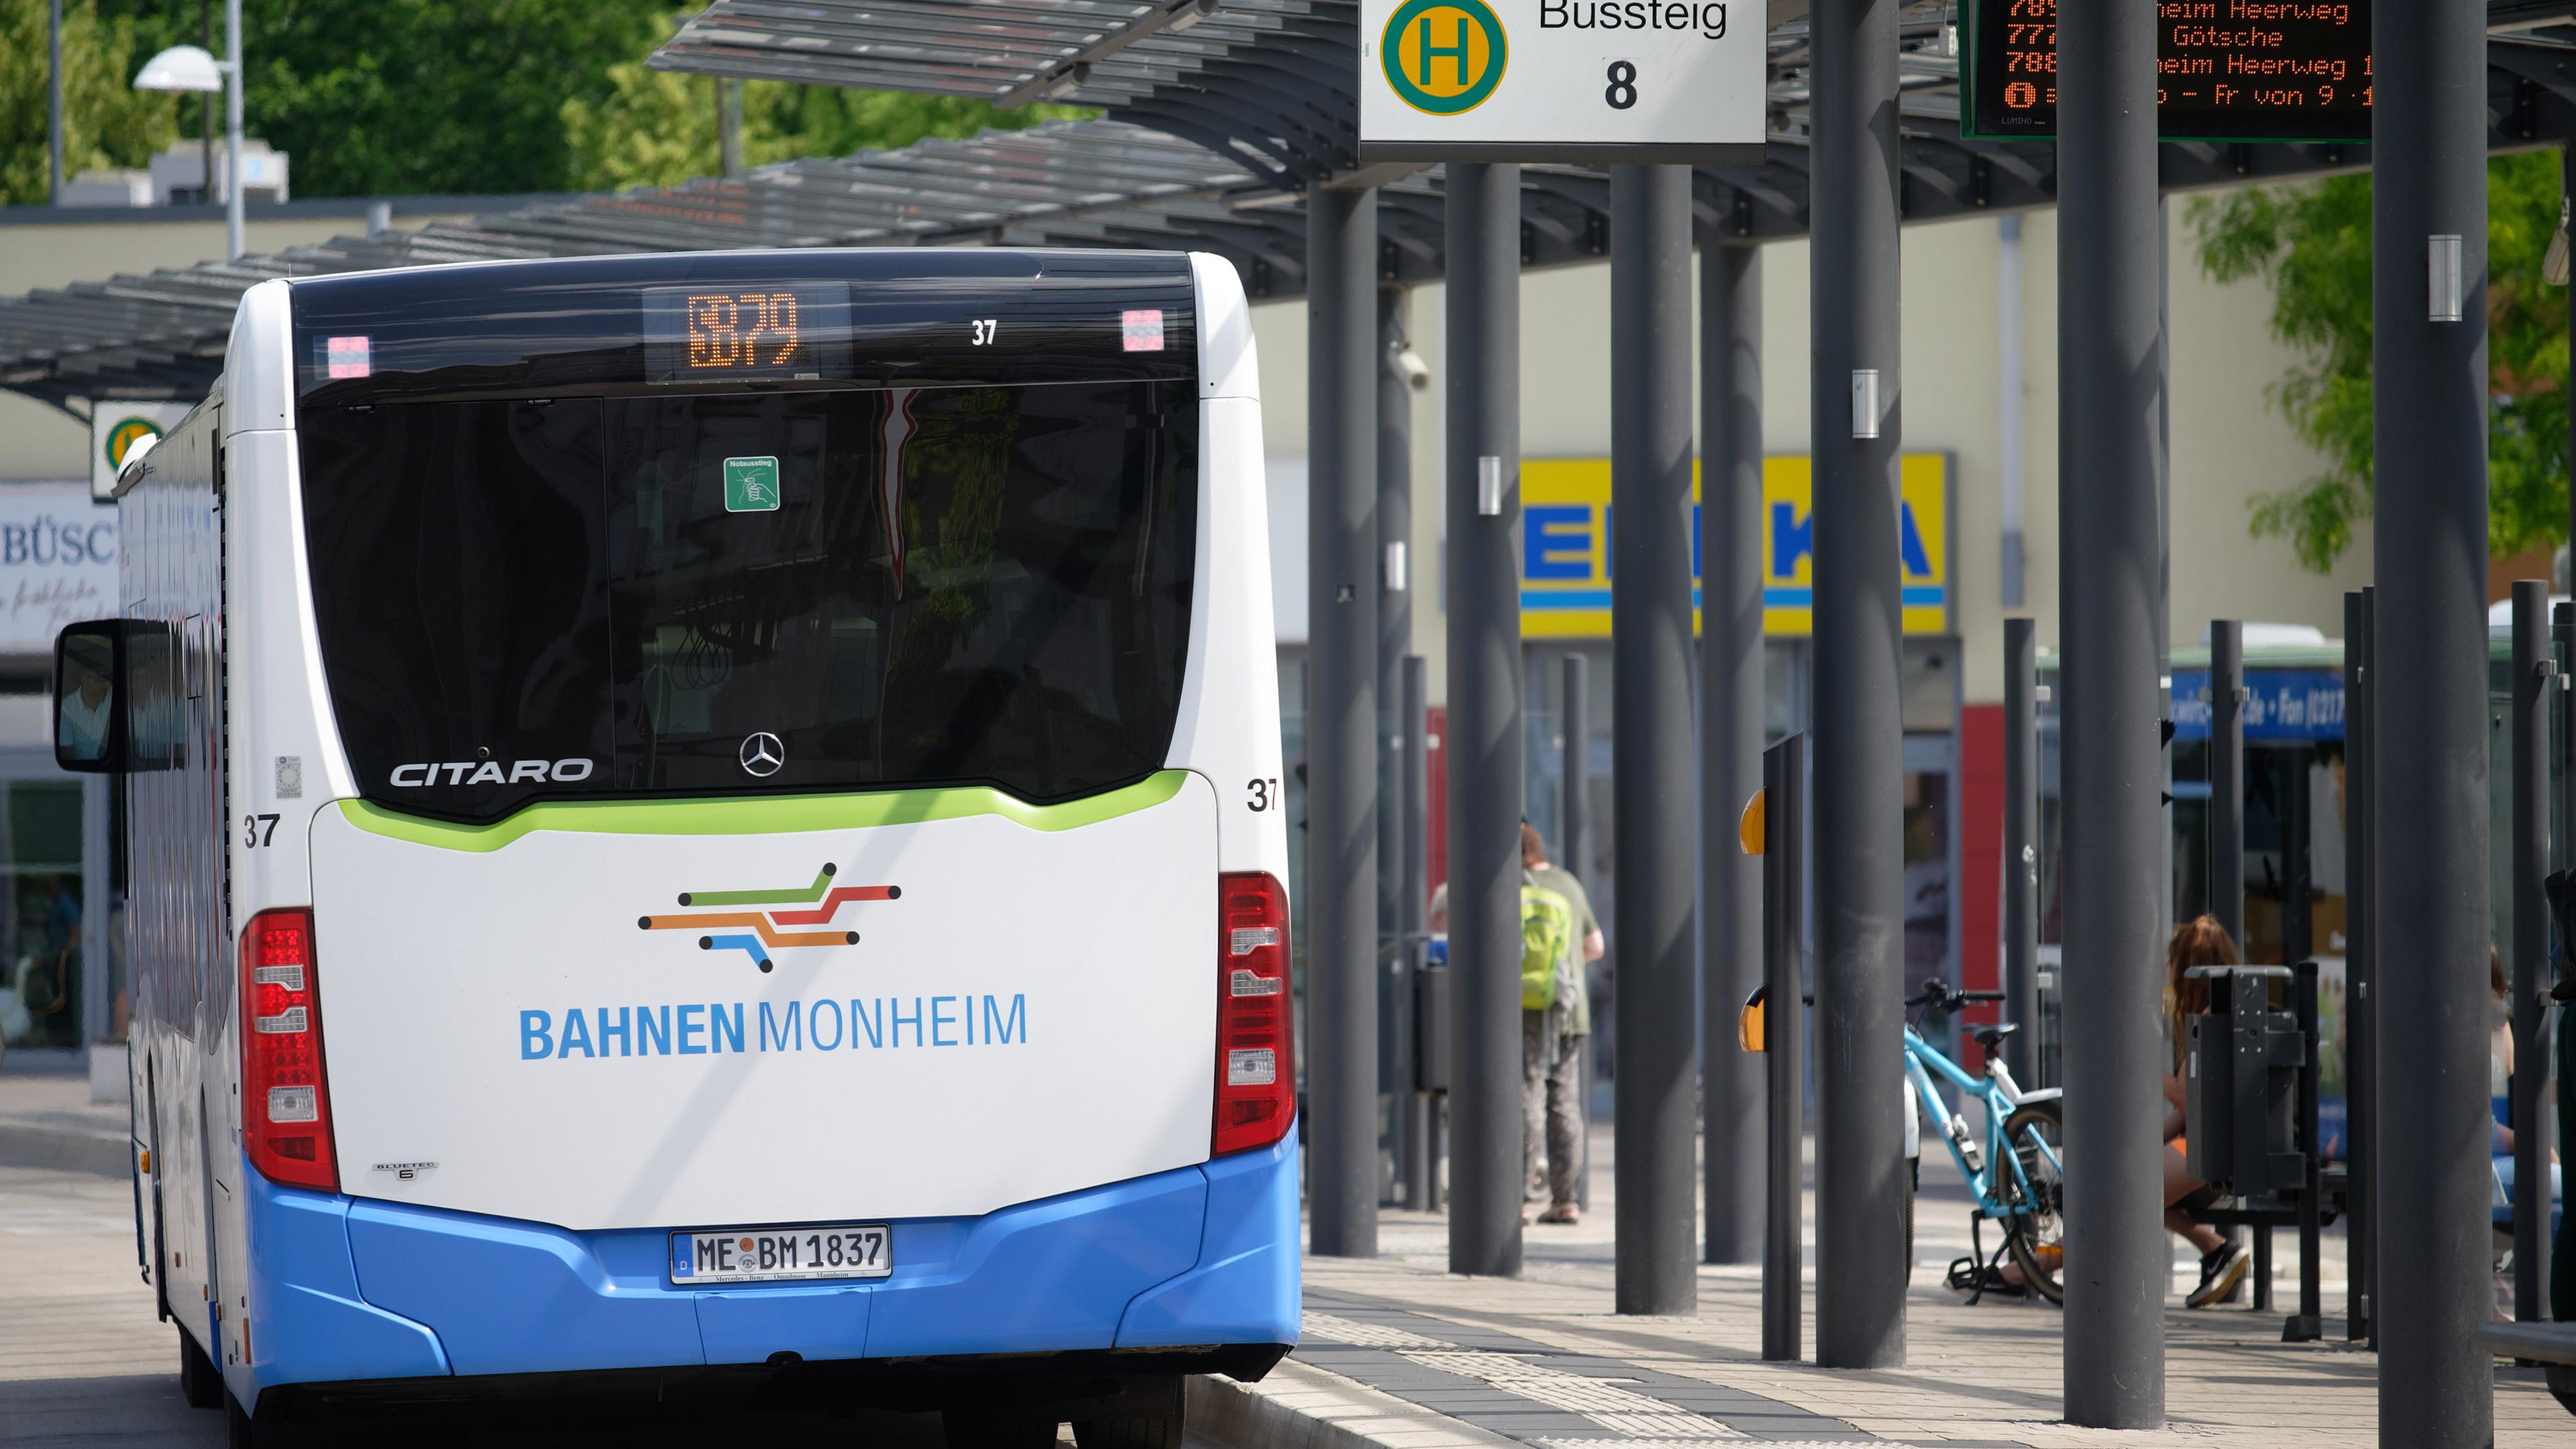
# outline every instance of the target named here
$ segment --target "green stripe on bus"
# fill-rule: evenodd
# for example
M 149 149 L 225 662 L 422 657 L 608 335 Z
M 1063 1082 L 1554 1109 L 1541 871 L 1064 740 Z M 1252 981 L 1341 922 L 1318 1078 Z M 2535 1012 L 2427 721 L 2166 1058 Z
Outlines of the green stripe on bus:
M 833 877 L 832 867 L 828 865 L 818 873 L 810 890 L 760 891 L 689 892 L 684 898 L 686 904 L 693 906 L 730 906 L 813 903 L 822 899 Z
M 1034 805 L 985 786 L 879 792 L 677 801 L 592 801 L 537 804 L 488 825 L 467 825 L 412 816 L 353 799 L 337 802 L 346 821 L 370 833 L 440 848 L 474 852 L 497 851 L 536 831 L 630 835 L 743 835 L 854 829 L 996 815 L 1030 829 L 1053 832 L 1082 827 L 1159 806 L 1177 795 L 1190 772 L 1167 769 L 1132 785 L 1056 805 Z M 715 904 L 716 897 L 698 897 L 697 904 Z

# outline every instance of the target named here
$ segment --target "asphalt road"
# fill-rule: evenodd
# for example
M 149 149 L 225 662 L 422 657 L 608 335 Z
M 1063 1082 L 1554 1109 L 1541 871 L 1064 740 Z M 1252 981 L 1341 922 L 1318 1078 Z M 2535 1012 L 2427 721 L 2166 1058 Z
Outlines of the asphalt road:
M 156 1320 L 153 1291 L 138 1278 L 129 1188 L 125 1181 L 78 1172 L 0 1166 L 0 1449 L 92 1449 L 96 1446 L 221 1446 L 227 1441 L 224 1414 L 187 1408 L 178 1389 L 176 1328 Z M 649 1404 L 610 1404 L 537 1410 L 507 1406 L 433 1418 L 410 1414 L 345 1425 L 304 1437 L 326 1444 L 520 1446 L 594 1444 L 612 1438 L 623 1446 L 704 1446 L 713 1443 L 869 1445 L 871 1449 L 942 1449 L 938 1416 L 870 1413 L 846 1417 L 745 1406 L 694 1411 Z

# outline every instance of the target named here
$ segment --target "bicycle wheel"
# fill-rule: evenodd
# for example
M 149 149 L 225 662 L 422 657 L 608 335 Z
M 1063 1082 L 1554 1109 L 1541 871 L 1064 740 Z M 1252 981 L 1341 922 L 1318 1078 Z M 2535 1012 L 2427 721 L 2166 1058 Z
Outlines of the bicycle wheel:
M 2000 1164 L 1994 1190 L 2010 1211 L 2003 1222 L 2012 1259 L 2020 1268 L 2026 1285 L 2052 1302 L 2062 1302 L 2063 1233 L 2064 1229 L 2063 1134 L 2059 1103 L 2053 1100 L 2022 1105 L 2006 1120 L 2005 1139 L 2021 1168 L 2017 1177 L 2006 1164 Z

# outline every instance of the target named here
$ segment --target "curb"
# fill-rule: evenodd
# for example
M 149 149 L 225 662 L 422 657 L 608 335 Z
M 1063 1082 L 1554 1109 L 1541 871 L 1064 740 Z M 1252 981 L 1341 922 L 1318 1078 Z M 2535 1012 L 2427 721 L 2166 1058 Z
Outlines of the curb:
M 41 1122 L 0 1120 L 0 1165 L 82 1171 L 112 1177 L 124 1177 L 130 1175 L 129 1143 L 122 1134 L 102 1133 L 89 1129 Z
M 1295 1362 L 1285 1359 L 1258 1385 L 1203 1374 L 1188 1379 L 1188 1437 L 1222 1449 L 1527 1449 L 1515 1441 L 1491 1434 L 1325 1370 Z

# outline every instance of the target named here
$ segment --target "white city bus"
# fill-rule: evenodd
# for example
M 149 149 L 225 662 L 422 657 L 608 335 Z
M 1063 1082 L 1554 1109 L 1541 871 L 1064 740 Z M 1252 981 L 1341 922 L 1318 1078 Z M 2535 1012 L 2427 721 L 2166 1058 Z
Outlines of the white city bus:
M 58 758 L 122 776 L 138 1209 L 145 1271 L 178 1335 L 190 1402 L 230 1408 L 238 1438 L 341 1411 L 497 1393 L 794 1385 L 826 1402 L 944 1410 L 952 1442 L 1034 1446 L 1069 1419 L 1089 1446 L 1176 1445 L 1187 1373 L 1263 1374 L 1297 1338 L 1298 1201 L 1280 757 L 1255 355 L 1240 280 L 1222 259 L 1132 252 L 888 249 L 669 255 L 459 265 L 260 283 L 244 295 L 215 392 L 118 481 L 124 565 L 119 617 L 67 628 L 57 647 Z

